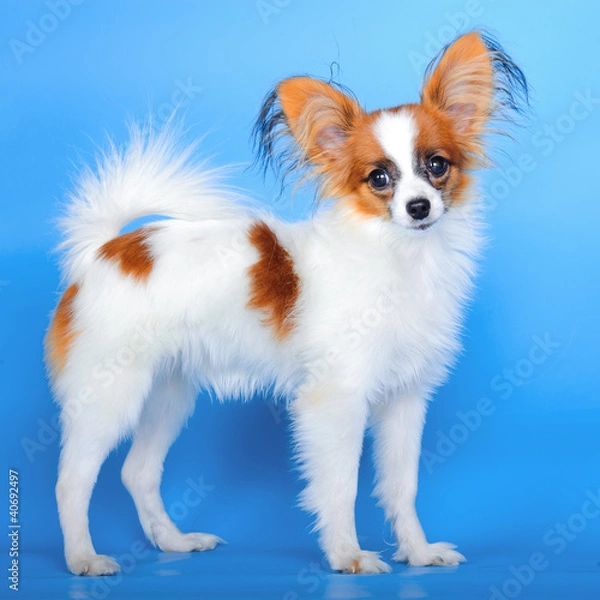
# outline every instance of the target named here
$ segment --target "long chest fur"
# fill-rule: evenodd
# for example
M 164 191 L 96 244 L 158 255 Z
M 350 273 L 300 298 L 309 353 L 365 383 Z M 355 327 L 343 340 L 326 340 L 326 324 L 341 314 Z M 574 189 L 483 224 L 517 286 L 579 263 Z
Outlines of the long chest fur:
M 359 378 L 365 389 L 381 392 L 409 388 L 419 385 L 429 389 L 442 382 L 460 347 L 459 339 L 464 305 L 471 292 L 474 263 L 472 256 L 477 246 L 472 227 L 466 227 L 464 232 L 458 230 L 413 240 L 406 244 L 399 244 L 394 240 L 381 235 L 379 243 L 367 247 L 348 239 L 331 241 L 323 237 L 313 243 L 299 266 L 308 285 L 303 289 L 299 341 L 311 361 L 324 360 L 317 355 L 336 357 L 329 371 Z

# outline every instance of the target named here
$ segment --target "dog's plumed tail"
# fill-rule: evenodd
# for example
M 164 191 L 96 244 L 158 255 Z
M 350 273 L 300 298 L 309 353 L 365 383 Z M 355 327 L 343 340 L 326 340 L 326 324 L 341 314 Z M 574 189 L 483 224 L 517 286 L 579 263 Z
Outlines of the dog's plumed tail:
M 191 160 L 195 147 L 182 145 L 175 131 L 166 128 L 157 133 L 150 128 L 131 126 L 129 143 L 122 149 L 110 141 L 108 149 L 97 157 L 95 168 L 85 167 L 78 176 L 73 192 L 69 195 L 60 227 L 63 233 L 63 241 L 58 248 L 63 254 L 63 276 L 69 280 L 77 279 L 95 257 L 99 248 L 108 241 L 118 235 L 124 226 L 135 219 L 155 215 L 192 221 L 229 218 L 240 212 L 241 196 L 223 184 L 223 169 L 212 169 Z

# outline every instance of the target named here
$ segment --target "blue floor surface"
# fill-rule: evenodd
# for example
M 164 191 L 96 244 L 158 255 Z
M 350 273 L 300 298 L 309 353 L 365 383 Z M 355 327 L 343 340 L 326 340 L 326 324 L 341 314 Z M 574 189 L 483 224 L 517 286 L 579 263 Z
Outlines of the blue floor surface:
M 0 0 L 0 393 L 3 410 L 0 425 L 0 526 L 3 530 L 0 597 L 36 600 L 174 598 L 288 600 L 330 598 L 431 598 L 435 600 L 600 600 L 600 276 L 598 141 L 600 137 L 600 2 L 526 2 L 514 0 L 345 1 L 239 0 L 220 2 L 145 0 L 98 1 L 88 0 Z M 59 456 L 58 412 L 50 393 L 43 363 L 43 337 L 61 285 L 54 247 L 60 242 L 55 222 L 80 164 L 90 163 L 110 132 L 119 146 L 127 141 L 125 122 L 152 119 L 155 126 L 182 119 L 187 141 L 200 140 L 199 158 L 209 158 L 209 166 L 233 165 L 227 183 L 246 191 L 282 219 L 299 220 L 312 215 L 313 191 L 310 187 L 292 194 L 295 182 L 280 196 L 280 181 L 247 167 L 255 157 L 248 140 L 264 96 L 280 79 L 306 73 L 348 86 L 368 110 L 418 100 L 426 65 L 456 34 L 475 28 L 493 32 L 526 75 L 532 87 L 531 107 L 508 139 L 494 141 L 493 168 L 480 174 L 489 242 L 465 324 L 464 350 L 449 381 L 436 394 L 427 414 L 419 479 L 418 512 L 428 539 L 453 541 L 470 562 L 457 568 L 416 569 L 396 564 L 391 575 L 357 576 L 334 574 L 325 567 L 308 515 L 294 507 L 301 489 L 290 455 L 289 423 L 281 406 L 272 404 L 269 394 L 247 403 L 211 403 L 207 393 L 198 400 L 197 411 L 167 457 L 161 494 L 168 512 L 183 531 L 210 531 L 231 543 L 206 554 L 170 555 L 147 549 L 131 498 L 121 484 L 120 471 L 129 446 L 125 442 L 105 463 L 92 497 L 90 521 L 95 548 L 120 559 L 124 573 L 111 579 L 72 577 L 65 568 L 54 492 Z M 367 439 L 359 484 L 356 514 L 361 545 L 392 559 L 391 534 L 373 497 L 372 448 Z M 20 591 L 8 589 L 8 469 L 19 473 Z
M 403 565 L 394 565 L 393 574 L 376 576 L 335 574 L 323 567 L 318 550 L 297 549 L 293 546 L 279 551 L 257 551 L 251 548 L 223 546 L 214 551 L 204 554 L 167 554 L 145 549 L 139 552 L 139 560 L 124 559 L 125 552 L 115 554 L 121 561 L 124 572 L 116 577 L 98 578 L 75 577 L 67 573 L 60 556 L 38 553 L 26 554 L 23 558 L 20 598 L 92 600 L 148 598 L 173 598 L 234 599 L 247 598 L 297 600 L 302 598 L 313 599 L 398 598 L 402 599 L 431 598 L 446 600 L 537 598 L 547 600 L 597 600 L 600 596 L 598 563 L 590 560 L 589 556 L 548 558 L 543 569 L 536 571 L 526 568 L 519 557 L 481 553 L 459 567 L 410 568 Z M 383 556 L 389 560 L 391 551 Z

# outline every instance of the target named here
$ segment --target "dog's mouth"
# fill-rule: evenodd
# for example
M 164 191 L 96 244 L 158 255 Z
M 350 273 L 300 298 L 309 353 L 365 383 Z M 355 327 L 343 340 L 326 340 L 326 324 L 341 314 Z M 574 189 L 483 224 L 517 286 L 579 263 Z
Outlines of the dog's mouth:
M 430 221 L 422 223 L 415 224 L 409 228 L 413 229 L 411 230 L 420 231 L 425 231 L 432 227 L 437 221 L 437 220 L 433 221 Z

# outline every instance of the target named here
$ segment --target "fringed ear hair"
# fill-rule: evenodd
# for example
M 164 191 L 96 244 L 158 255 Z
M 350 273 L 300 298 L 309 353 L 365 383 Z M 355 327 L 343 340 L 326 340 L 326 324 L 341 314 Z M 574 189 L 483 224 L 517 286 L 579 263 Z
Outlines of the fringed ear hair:
M 316 177 L 318 186 L 323 186 L 320 175 L 326 175 L 341 156 L 358 118 L 363 112 L 358 103 L 347 93 L 342 92 L 338 86 L 308 77 L 294 77 L 282 81 L 265 99 L 253 131 L 253 139 L 258 163 L 262 165 L 265 171 L 272 168 L 276 176 L 281 177 L 283 189 L 287 175 L 304 171 L 305 178 Z
M 444 49 L 428 67 L 421 95 L 422 105 L 440 111 L 449 119 L 466 152 L 479 164 L 486 162 L 483 137 L 489 130 L 490 121 L 512 121 L 512 114 L 522 112 L 522 106 L 528 105 L 529 89 L 524 74 L 491 35 L 474 31 L 460 37 Z

